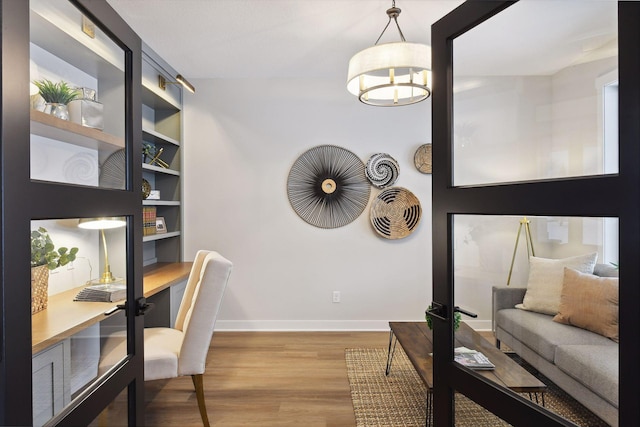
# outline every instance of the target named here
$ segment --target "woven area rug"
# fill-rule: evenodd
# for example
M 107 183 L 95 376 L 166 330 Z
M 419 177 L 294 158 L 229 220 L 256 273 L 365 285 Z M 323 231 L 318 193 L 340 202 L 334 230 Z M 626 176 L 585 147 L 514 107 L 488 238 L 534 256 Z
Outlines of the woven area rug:
M 387 357 L 387 349 L 346 349 L 345 355 L 357 427 L 425 426 L 426 412 L 425 404 L 426 389 L 401 347 L 397 346 L 391 372 L 388 377 L 384 374 Z M 598 427 L 607 427 L 605 423 L 543 376 L 536 374 L 538 378 L 549 387 L 545 395 L 545 407 L 581 426 Z M 456 425 L 461 427 L 508 426 L 508 424 L 461 394 L 456 394 Z M 530 368 L 525 362 L 515 359 L 526 368 Z

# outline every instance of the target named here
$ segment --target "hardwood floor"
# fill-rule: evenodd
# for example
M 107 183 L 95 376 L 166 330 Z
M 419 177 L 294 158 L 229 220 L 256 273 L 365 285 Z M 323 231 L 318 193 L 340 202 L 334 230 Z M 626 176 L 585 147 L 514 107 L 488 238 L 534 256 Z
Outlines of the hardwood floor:
M 306 427 L 355 427 L 355 419 L 352 405 L 344 355 L 345 348 L 387 348 L 389 332 L 215 332 L 208 356 L 204 380 L 205 398 L 211 426 Z M 146 426 L 202 426 L 191 377 L 181 377 L 176 379 L 145 382 L 146 400 Z M 108 426 L 126 425 L 124 399 L 118 400 L 96 421 L 95 425 Z M 492 339 L 491 332 L 480 333 L 487 338 Z
M 387 347 L 389 334 L 385 332 L 317 332 L 299 333 L 277 332 L 216 332 L 209 352 L 204 380 L 205 394 L 210 422 L 212 426 L 317 426 L 356 426 L 354 417 L 344 355 L 345 348 L 367 347 L 378 348 Z M 201 422 L 191 379 L 187 377 L 168 380 L 146 382 L 146 421 L 148 426 L 200 426 Z

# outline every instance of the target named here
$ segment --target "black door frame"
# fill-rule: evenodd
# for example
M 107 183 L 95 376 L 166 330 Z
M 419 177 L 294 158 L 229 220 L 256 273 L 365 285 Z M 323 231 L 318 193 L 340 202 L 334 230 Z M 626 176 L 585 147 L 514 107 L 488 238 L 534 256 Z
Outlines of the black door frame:
M 29 252 L 28 237 L 32 220 L 51 218 L 67 218 L 113 216 L 127 216 L 129 220 L 126 239 L 127 260 L 127 288 L 127 313 L 135 313 L 135 301 L 142 296 L 142 220 L 140 192 L 142 175 L 139 153 L 141 142 L 141 40 L 104 0 L 69 0 L 116 42 L 123 49 L 125 57 L 125 87 L 127 103 L 124 107 L 126 124 L 127 192 L 32 181 L 30 177 L 30 118 L 28 96 L 30 69 L 29 1 L 0 0 L 2 72 L 1 81 L 2 104 L 1 109 L 0 175 L 2 190 L 0 197 L 0 253 L 1 257 L 0 328 L 0 425 L 32 425 L 31 335 L 30 287 L 23 284 L 30 283 Z M 144 425 L 143 321 L 141 316 L 127 316 L 129 358 L 107 377 L 90 386 L 76 401 L 51 420 L 50 425 L 87 425 L 124 390 L 128 389 L 129 425 Z
M 637 403 L 637 385 L 640 380 L 640 368 L 636 360 L 640 350 L 640 312 L 637 308 L 640 298 L 640 264 L 636 261 L 640 248 L 640 84 L 637 77 L 640 73 L 640 3 L 620 2 L 618 7 L 619 47 L 619 174 L 494 185 L 453 187 L 452 129 L 453 119 L 453 39 L 517 2 L 510 1 L 467 1 L 432 26 L 432 58 L 434 81 L 432 118 L 433 150 L 433 300 L 445 306 L 446 322 L 434 322 L 434 345 L 437 350 L 434 354 L 434 424 L 439 427 L 454 426 L 454 390 L 459 391 L 508 422 L 518 426 L 556 426 L 573 424 L 502 388 L 453 362 L 453 323 L 454 289 L 453 264 L 453 218 L 455 214 L 559 216 L 618 217 L 620 229 L 619 246 L 621 268 L 620 275 L 620 374 L 620 425 L 640 425 L 640 407 Z

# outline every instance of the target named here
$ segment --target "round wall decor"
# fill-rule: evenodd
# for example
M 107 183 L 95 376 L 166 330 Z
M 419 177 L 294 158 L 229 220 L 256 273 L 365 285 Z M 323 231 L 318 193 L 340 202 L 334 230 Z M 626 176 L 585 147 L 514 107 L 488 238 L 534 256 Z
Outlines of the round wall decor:
M 124 149 L 120 149 L 111 154 L 104 162 L 101 167 L 99 178 L 99 186 L 104 188 L 121 189 L 125 190 L 126 166 L 126 157 Z
M 419 201 L 415 195 L 407 189 L 400 187 L 392 187 L 382 191 L 373 201 L 370 212 L 370 220 L 375 230 L 379 235 L 388 239 L 398 239 L 406 237 L 414 231 L 420 221 L 421 215 L 421 206 Z
M 414 158 L 414 163 L 417 170 L 425 174 L 429 174 L 432 173 L 432 144 L 424 144 L 419 147 L 415 153 Z
M 399 176 L 399 166 L 396 160 L 388 154 L 382 153 L 377 153 L 370 157 L 367 163 L 365 171 L 368 178 L 373 185 L 379 188 L 384 188 L 393 185 Z
M 294 163 L 290 171 L 287 183 L 287 191 L 290 202 L 295 212 L 304 220 L 310 224 L 322 228 L 335 228 L 343 226 L 355 220 L 364 210 L 368 202 L 371 188 L 365 176 L 363 162 L 352 152 L 343 148 L 331 145 L 322 145 L 310 149 L 301 155 Z

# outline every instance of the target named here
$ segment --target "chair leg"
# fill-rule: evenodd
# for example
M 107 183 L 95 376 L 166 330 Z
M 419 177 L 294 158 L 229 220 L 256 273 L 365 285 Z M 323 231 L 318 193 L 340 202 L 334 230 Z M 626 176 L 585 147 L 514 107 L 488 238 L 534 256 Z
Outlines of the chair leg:
M 204 427 L 210 427 L 205 404 L 203 382 L 203 374 L 191 375 L 195 389 L 197 400 L 203 424 Z

